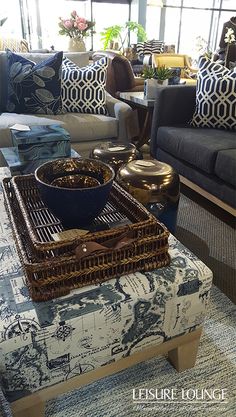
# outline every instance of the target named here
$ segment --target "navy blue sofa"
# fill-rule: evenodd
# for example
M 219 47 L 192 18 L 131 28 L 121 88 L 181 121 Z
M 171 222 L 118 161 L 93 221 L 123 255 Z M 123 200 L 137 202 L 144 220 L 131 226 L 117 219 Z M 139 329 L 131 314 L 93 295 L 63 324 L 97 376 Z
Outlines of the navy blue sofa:
M 195 128 L 190 126 L 189 123 L 194 113 L 196 96 L 196 86 L 185 85 L 183 86 L 169 86 L 158 89 L 153 116 L 150 147 L 151 154 L 154 158 L 167 163 L 174 167 L 182 177 L 181 180 L 192 188 L 194 188 L 198 191 L 209 198 L 207 194 L 214 196 L 213 201 L 230 212 L 234 214 L 236 207 L 236 132 L 224 130 L 208 128 Z

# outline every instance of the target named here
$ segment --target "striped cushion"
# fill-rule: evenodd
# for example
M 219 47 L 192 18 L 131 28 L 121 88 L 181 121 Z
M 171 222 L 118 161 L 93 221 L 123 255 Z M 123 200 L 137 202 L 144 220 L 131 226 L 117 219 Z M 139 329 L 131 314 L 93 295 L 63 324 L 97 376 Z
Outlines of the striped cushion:
M 164 50 L 164 43 L 163 41 L 155 40 L 149 40 L 151 41 L 143 42 L 138 42 L 136 47 L 138 55 L 142 54 L 147 55 L 154 53 L 162 53 Z

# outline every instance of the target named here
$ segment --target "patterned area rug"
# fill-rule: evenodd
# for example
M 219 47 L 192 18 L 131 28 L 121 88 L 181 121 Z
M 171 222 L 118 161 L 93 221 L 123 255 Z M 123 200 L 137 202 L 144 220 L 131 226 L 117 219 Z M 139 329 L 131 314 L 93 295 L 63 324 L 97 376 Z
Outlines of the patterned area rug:
M 48 403 L 46 411 L 46 417 L 123 417 L 129 416 L 136 417 L 155 417 L 164 415 L 168 417 L 197 416 L 217 417 L 221 416 L 234 417 L 236 413 L 236 354 L 235 339 L 236 333 L 235 329 L 236 309 L 232 302 L 214 286 L 211 293 L 211 300 L 209 308 L 209 314 L 205 324 L 204 333 L 201 339 L 196 366 L 192 369 L 186 371 L 179 374 L 163 357 L 158 357 L 141 364 L 132 367 L 113 376 L 104 379 L 62 396 Z M 225 390 L 226 396 L 225 403 L 213 403 L 212 401 L 195 403 L 189 400 L 184 404 L 163 405 L 151 404 L 140 410 L 133 402 L 133 390 L 138 388 L 171 389 L 176 389 L 178 394 L 182 389 L 186 391 L 190 389 L 201 391 L 205 389 L 209 391 L 213 389 Z

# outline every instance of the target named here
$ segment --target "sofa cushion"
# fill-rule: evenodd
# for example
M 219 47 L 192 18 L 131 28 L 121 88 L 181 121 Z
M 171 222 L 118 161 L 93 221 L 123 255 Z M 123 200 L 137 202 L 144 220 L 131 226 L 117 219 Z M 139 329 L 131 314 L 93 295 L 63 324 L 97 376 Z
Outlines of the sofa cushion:
M 1 75 L 0 92 L 0 111 L 6 111 L 7 95 L 7 75 L 8 71 L 7 66 L 7 57 L 6 52 L 0 50 L 0 71 Z M 63 55 L 69 59 L 77 65 L 81 67 L 88 65 L 89 61 L 89 52 L 68 52 Z M 20 55 L 33 62 L 38 63 L 44 60 L 53 56 L 55 54 L 49 53 L 40 53 L 33 52 L 29 53 L 20 53 Z
M 109 139 L 118 136 L 118 120 L 112 117 L 101 115 L 96 115 L 73 113 L 69 113 L 58 115 L 46 115 L 42 117 L 41 115 L 28 115 L 12 113 L 3 113 L 0 117 L 0 147 L 7 147 L 12 146 L 11 135 L 9 127 L 16 123 L 31 125 L 39 125 L 56 124 L 62 124 L 64 128 L 68 131 L 71 137 L 71 142 L 80 142 L 97 140 L 102 139 Z
M 63 61 L 62 72 L 62 101 L 63 109 L 67 112 L 75 112 L 107 115 L 106 102 L 106 91 L 105 91 L 107 67 L 108 67 L 108 61 L 106 56 L 98 61 L 86 67 L 80 68 L 68 59 L 66 57 Z
M 8 60 L 9 78 L 8 94 L 7 111 L 19 113 L 42 114 L 56 114 L 61 112 L 61 66 L 63 53 L 60 52 L 36 65 L 31 61 L 23 57 L 8 50 L 7 53 Z
M 236 149 L 230 149 L 228 150 L 223 150 L 218 152 L 216 160 L 215 169 L 215 173 L 218 177 L 236 187 Z
M 179 174 L 188 179 L 211 194 L 233 207 L 236 208 L 236 196 L 235 189 L 230 184 L 223 181 L 218 177 L 216 175 L 208 174 L 179 159 L 160 149 L 157 149 L 155 156 L 158 160 L 165 162 L 172 166 Z
M 196 109 L 190 124 L 196 127 L 206 127 L 236 130 L 236 73 L 235 69 L 230 70 L 224 66 L 217 63 L 212 62 L 205 57 L 201 57 L 199 61 L 199 66 L 196 97 Z
M 236 143 L 235 132 L 205 128 L 199 129 L 179 127 L 159 127 L 157 135 L 157 143 L 158 147 L 171 154 L 175 157 L 190 163 L 192 165 L 208 173 L 214 173 L 215 162 L 217 157 L 218 151 L 228 149 L 236 149 Z

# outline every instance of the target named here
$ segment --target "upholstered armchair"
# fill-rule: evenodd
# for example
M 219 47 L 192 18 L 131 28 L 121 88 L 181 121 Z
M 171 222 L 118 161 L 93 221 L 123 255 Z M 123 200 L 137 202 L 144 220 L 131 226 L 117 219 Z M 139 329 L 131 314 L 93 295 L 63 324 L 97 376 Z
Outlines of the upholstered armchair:
M 29 52 L 29 49 L 27 41 L 24 39 L 20 39 L 8 37 L 0 37 L 0 51 L 4 51 L 6 49 L 10 49 L 14 52 Z
M 188 84 L 192 84 L 195 85 L 196 83 L 196 79 L 191 78 L 188 74 L 196 74 L 197 70 L 193 68 L 191 68 L 190 62 L 188 56 L 183 54 L 155 54 L 155 52 L 152 56 L 152 62 L 154 67 L 156 67 L 164 65 L 167 67 L 172 68 L 181 68 L 181 81 L 185 81 L 187 85 Z
M 143 91 L 144 87 L 144 80 L 140 78 L 135 77 L 130 63 L 128 59 L 122 55 L 112 51 L 99 51 L 94 53 L 92 57 L 94 61 L 95 61 L 105 56 L 109 58 L 109 64 L 107 74 L 107 78 L 106 89 L 108 93 L 115 97 L 119 96 L 119 92 L 134 91 Z

